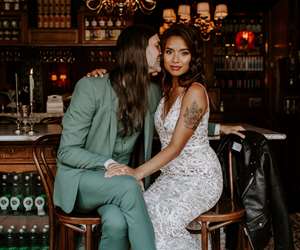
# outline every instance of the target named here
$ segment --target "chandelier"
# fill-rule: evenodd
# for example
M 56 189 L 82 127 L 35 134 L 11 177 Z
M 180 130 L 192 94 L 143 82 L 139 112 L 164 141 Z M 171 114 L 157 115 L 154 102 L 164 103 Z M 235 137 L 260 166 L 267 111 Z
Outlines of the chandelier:
M 139 9 L 145 14 L 149 14 L 153 11 L 156 6 L 156 0 L 84 0 L 86 1 L 86 5 L 90 10 L 97 11 L 97 14 L 102 13 L 110 15 L 116 13 L 120 16 L 129 15 L 133 15 L 136 10 Z
M 163 18 L 164 22 L 160 29 L 160 33 L 162 33 L 167 29 L 174 23 L 179 22 L 179 23 L 192 24 L 198 28 L 199 28 L 201 37 L 204 41 L 210 40 L 211 35 L 214 30 L 219 35 L 222 25 L 222 21 L 228 14 L 227 4 L 220 4 L 216 5 L 212 21 L 211 15 L 210 6 L 209 2 L 200 2 L 195 5 L 180 4 L 178 7 L 177 17 L 173 8 L 167 8 L 163 10 Z M 191 7 L 195 9 L 196 13 L 195 17 L 191 17 Z

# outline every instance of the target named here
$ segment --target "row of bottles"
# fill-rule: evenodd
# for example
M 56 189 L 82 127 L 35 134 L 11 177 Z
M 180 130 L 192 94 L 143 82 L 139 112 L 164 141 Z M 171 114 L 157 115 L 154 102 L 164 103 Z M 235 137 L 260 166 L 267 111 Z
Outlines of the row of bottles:
M 23 53 L 24 50 L 19 48 L 13 48 L 5 47 L 3 48 L 4 47 L 0 48 L 0 62 L 17 62 L 23 59 L 24 56 Z
M 109 64 L 114 62 L 114 57 L 113 59 L 112 51 L 107 49 L 94 48 L 94 49 L 89 50 L 89 54 L 88 56 L 89 62 L 103 63 L 107 63 Z
M 217 79 L 215 82 L 215 87 L 226 88 L 228 88 L 233 89 L 231 88 L 240 89 L 260 89 L 264 87 L 263 84 L 263 80 L 261 79 Z
M 7 228 L 0 224 L 0 250 L 49 250 L 49 225 L 45 225 L 39 229 L 37 225 L 33 225 L 30 229 L 25 225 L 23 225 L 17 229 L 13 224 Z
M 286 115 L 290 115 L 299 114 L 300 112 L 300 101 L 299 97 L 288 97 L 284 99 L 283 106 L 283 110 Z
M 300 50 L 297 51 L 292 44 L 293 43 L 289 43 L 289 52 L 287 65 L 288 69 L 287 75 L 288 85 L 291 88 L 300 88 Z
M 37 173 L 33 172 L 26 172 L 24 173 L 0 173 L 1 182 L 0 193 L 0 215 L 35 215 L 42 216 L 46 215 L 46 209 L 47 201 L 46 196 L 43 189 L 40 177 Z
M 27 9 L 27 1 L 25 0 L 1 0 L 0 3 L 0 10 L 5 14 L 7 12 L 13 11 L 17 11 L 21 10 L 23 11 Z
M 127 24 L 125 20 L 122 21 L 122 20 L 118 18 L 114 20 L 110 18 L 108 19 L 104 17 L 101 17 L 88 16 L 84 17 L 84 38 L 86 41 L 95 40 L 117 40 L 122 30 Z
M 88 62 L 113 63 L 114 61 L 113 52 L 114 48 L 109 46 L 103 47 L 95 47 L 91 46 L 83 48 L 74 47 L 70 48 L 70 47 L 61 46 L 59 47 L 42 47 L 26 49 L 18 47 L 6 47 L 0 48 L 0 62 L 25 62 L 27 57 L 31 56 L 31 59 L 38 61 L 42 63 L 70 63 L 79 62 L 83 60 L 83 56 Z
M 39 60 L 42 62 L 51 63 L 73 63 L 75 60 L 75 56 L 71 48 L 58 48 L 52 47 L 54 48 L 41 48 L 38 52 L 39 56 Z
M 213 60 L 214 65 L 216 71 L 263 71 L 264 67 L 264 61 L 263 56 L 215 56 Z
M 16 41 L 20 39 L 20 32 L 21 34 L 20 25 L 20 19 L 17 17 L 13 17 L 6 18 L 6 17 L 0 19 L 0 40 L 14 40 Z
M 255 16 L 251 17 L 241 16 L 231 16 L 233 17 L 228 17 L 224 19 L 222 29 L 222 36 L 216 36 L 216 38 L 214 46 L 216 47 L 228 45 L 234 46 L 242 40 L 242 45 L 243 46 L 247 45 L 247 43 L 251 43 L 251 46 L 247 46 L 248 50 L 252 50 L 256 48 L 264 48 L 264 34 L 263 29 L 264 21 L 262 17 Z M 237 47 L 241 47 L 241 43 L 240 45 Z
M 38 28 L 71 28 L 71 0 L 38 0 L 37 5 L 38 14 L 37 12 L 38 25 Z
M 255 18 L 249 17 L 250 18 L 243 17 L 237 18 L 239 17 L 234 17 L 232 18 L 226 18 L 225 20 L 224 18 L 222 31 L 226 33 L 229 33 L 234 32 L 232 33 L 238 32 L 242 30 L 246 30 L 251 31 L 257 33 L 259 33 L 263 31 L 263 18 L 261 17 L 257 18 L 256 16 Z

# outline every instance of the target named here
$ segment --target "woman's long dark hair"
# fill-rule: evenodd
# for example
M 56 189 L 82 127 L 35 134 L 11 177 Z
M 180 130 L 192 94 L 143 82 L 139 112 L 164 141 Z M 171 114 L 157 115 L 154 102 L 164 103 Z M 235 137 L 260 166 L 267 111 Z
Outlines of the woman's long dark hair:
M 142 127 L 148 104 L 148 89 L 150 81 L 148 71 L 148 65 L 146 57 L 146 49 L 150 38 L 157 33 L 148 26 L 138 25 L 133 25 L 123 30 L 119 37 L 117 42 L 116 65 L 110 74 L 110 78 L 112 86 L 115 91 L 119 101 L 118 108 L 118 119 L 122 122 L 123 128 L 123 136 L 131 134 Z
M 162 65 L 164 64 L 163 56 L 165 49 L 167 40 L 171 37 L 178 36 L 182 38 L 185 42 L 191 54 L 191 61 L 189 65 L 189 69 L 186 73 L 179 77 L 179 86 L 183 87 L 187 90 L 191 85 L 191 84 L 195 82 L 199 82 L 205 85 L 205 80 L 202 61 L 203 56 L 202 51 L 202 42 L 201 38 L 199 34 L 199 30 L 195 27 L 190 25 L 180 24 L 174 24 L 167 30 L 163 34 L 161 38 L 162 56 Z M 166 98 L 169 98 L 169 94 L 172 86 L 172 78 L 170 74 L 162 67 L 162 85 L 163 93 Z

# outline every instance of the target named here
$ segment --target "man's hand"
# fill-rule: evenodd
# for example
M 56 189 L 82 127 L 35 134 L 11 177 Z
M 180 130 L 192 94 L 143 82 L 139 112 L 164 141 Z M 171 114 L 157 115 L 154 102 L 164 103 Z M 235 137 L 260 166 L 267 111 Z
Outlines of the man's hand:
M 136 174 L 136 170 L 132 168 L 122 164 L 113 164 L 109 166 L 109 167 L 105 173 L 105 177 L 110 177 L 122 175 L 129 175 L 135 177 L 138 181 Z
M 107 70 L 105 69 L 99 68 L 101 69 L 95 69 L 92 71 L 86 74 L 88 75 L 85 76 L 90 77 L 100 77 L 98 76 L 103 77 L 107 72 Z
M 245 128 L 239 125 L 222 125 L 221 123 L 220 128 L 221 135 L 222 134 L 235 134 L 241 137 L 241 138 L 245 138 L 245 135 L 239 132 L 241 131 L 245 131 Z

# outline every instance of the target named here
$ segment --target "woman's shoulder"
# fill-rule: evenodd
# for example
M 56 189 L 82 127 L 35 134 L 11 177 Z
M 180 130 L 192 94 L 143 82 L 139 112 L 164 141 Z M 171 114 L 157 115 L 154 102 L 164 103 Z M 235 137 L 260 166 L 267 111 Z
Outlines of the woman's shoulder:
M 207 94 L 207 92 L 206 87 L 202 84 L 198 82 L 193 82 L 186 92 L 186 94 L 185 95 L 190 97 L 193 96 L 202 96 Z

